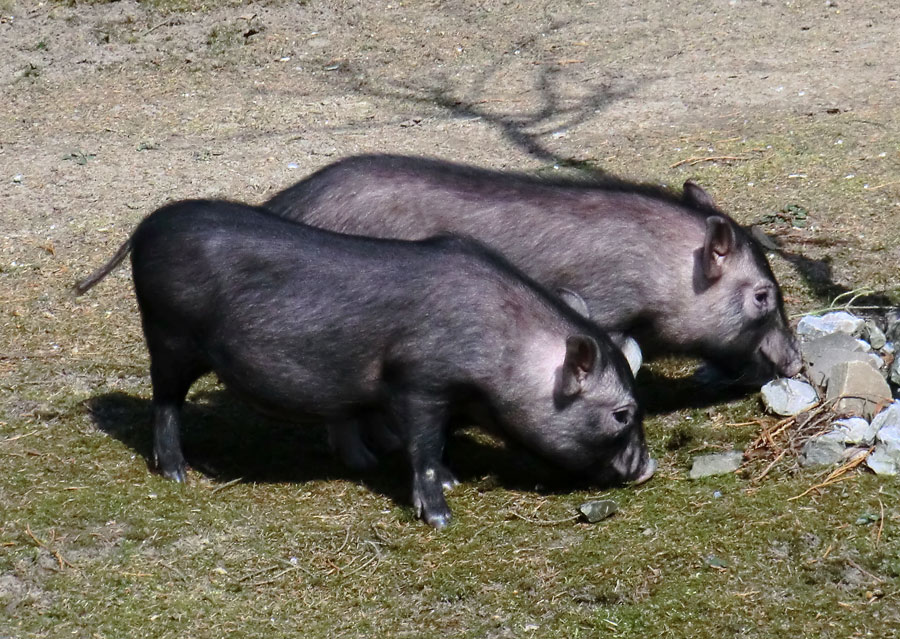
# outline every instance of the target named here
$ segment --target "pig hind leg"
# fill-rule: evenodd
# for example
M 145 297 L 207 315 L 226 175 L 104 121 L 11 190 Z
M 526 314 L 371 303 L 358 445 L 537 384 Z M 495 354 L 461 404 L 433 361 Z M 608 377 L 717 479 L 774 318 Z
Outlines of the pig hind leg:
M 435 528 L 443 528 L 450 522 L 451 513 L 443 492 L 445 483 L 456 483 L 452 475 L 442 462 L 448 418 L 448 408 L 446 402 L 430 397 L 406 393 L 394 397 L 391 403 L 393 418 L 406 448 L 412 472 L 412 502 L 417 515 Z
M 350 420 L 329 425 L 328 430 L 328 439 L 332 452 L 348 467 L 357 471 L 367 471 L 376 467 L 380 456 L 391 454 L 401 449 L 403 445 L 394 429 L 388 424 L 384 415 L 380 413 L 369 413 Z
M 180 482 L 186 481 L 186 465 L 181 444 L 181 409 L 190 386 L 202 375 L 209 371 L 210 367 L 189 339 L 175 340 L 170 336 L 155 338 L 149 331 L 147 337 L 151 360 L 151 370 L 154 444 L 153 448 L 154 462 L 158 471 L 165 477 Z

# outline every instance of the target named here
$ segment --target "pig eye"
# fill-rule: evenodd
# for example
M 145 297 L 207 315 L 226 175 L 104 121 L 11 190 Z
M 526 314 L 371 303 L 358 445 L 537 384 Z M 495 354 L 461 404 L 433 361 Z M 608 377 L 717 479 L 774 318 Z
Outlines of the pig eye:
M 613 417 L 618 424 L 624 426 L 630 424 L 633 418 L 634 410 L 633 406 L 626 406 L 613 411 Z
M 758 289 L 754 292 L 754 301 L 757 307 L 762 310 L 766 310 L 769 306 L 770 292 L 768 288 L 764 288 Z

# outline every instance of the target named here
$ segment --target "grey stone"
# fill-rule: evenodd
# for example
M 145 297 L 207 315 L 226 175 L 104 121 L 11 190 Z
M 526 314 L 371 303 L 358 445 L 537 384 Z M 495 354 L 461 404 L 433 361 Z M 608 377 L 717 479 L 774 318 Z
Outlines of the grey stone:
M 900 307 L 887 312 L 885 317 L 886 327 L 885 333 L 886 338 L 889 342 L 900 343 Z
M 642 352 L 637 342 L 632 337 L 627 337 L 622 345 L 621 349 L 626 358 L 633 375 L 637 375 L 638 372 L 643 362 Z
M 733 472 L 739 468 L 743 462 L 743 452 L 739 451 L 728 451 L 730 452 L 702 455 L 694 458 L 689 475 L 690 479 L 696 479 L 708 476 L 724 474 Z
M 832 333 L 811 340 L 801 345 L 801 354 L 806 367 L 808 379 L 814 384 L 823 388 L 827 386 L 832 374 L 835 365 L 846 361 L 860 361 L 867 362 L 878 371 L 884 363 L 876 354 L 866 351 L 871 349 L 867 343 L 857 339 L 845 333 Z
M 900 406 L 900 402 L 895 402 L 888 410 L 882 412 L 878 417 L 888 413 L 884 419 L 884 423 L 879 430 L 876 439 L 876 447 L 866 460 L 867 464 L 877 475 L 897 475 L 900 470 Z M 895 405 L 899 407 L 894 409 Z
M 853 417 L 845 419 L 838 420 L 833 423 L 836 433 L 840 433 L 843 438 L 843 443 L 850 445 L 857 445 L 870 446 L 873 444 L 878 428 L 864 419 L 859 417 Z
M 820 316 L 804 316 L 797 325 L 797 335 L 813 338 L 837 332 L 853 335 L 859 332 L 864 324 L 864 320 L 844 311 L 839 311 Z
M 859 416 L 871 419 L 879 406 L 887 405 L 891 400 L 891 391 L 881 374 L 868 364 L 860 361 L 849 361 L 837 364 L 833 368 L 827 389 L 826 400 L 830 401 L 835 400 L 833 408 L 839 414 Z
M 873 418 L 871 426 L 875 429 L 876 433 L 887 427 L 900 427 L 900 399 L 893 402 Z
M 800 466 L 814 466 L 833 465 L 839 463 L 844 457 L 846 447 L 843 441 L 843 435 L 837 432 L 832 432 L 810 438 L 803 447 L 799 460 Z
M 900 386 L 900 356 L 896 356 L 889 370 L 888 377 L 889 381 L 899 386 Z
M 801 345 L 801 353 L 805 358 L 825 350 L 836 349 L 858 352 L 862 352 L 868 349 L 865 343 L 858 339 L 845 333 L 833 333 L 809 339 Z
M 618 507 L 617 503 L 611 500 L 597 500 L 583 503 L 579 508 L 580 512 L 584 515 L 588 522 L 593 523 L 600 521 L 612 515 L 618 511 Z
M 873 349 L 881 349 L 885 344 L 887 340 L 885 335 L 873 320 L 870 319 L 865 321 L 863 332 L 863 337 L 866 339 Z
M 815 389 L 807 383 L 797 380 L 785 378 L 781 378 L 768 383 L 761 389 L 763 403 L 769 411 L 778 415 L 787 416 L 796 415 L 818 403 L 818 396 Z

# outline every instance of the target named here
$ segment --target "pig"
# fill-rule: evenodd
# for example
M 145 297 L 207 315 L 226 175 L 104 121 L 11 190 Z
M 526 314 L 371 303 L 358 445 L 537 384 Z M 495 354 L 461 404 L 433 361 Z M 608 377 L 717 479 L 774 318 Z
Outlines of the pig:
M 601 485 L 646 481 L 656 469 L 645 442 L 641 412 L 634 395 L 634 378 L 622 353 L 603 331 L 514 267 L 499 254 L 473 240 L 447 235 L 413 242 L 342 235 L 285 220 L 265 210 L 231 202 L 195 200 L 166 205 L 145 218 L 109 262 L 78 286 L 82 293 L 98 282 L 131 252 L 133 281 L 150 358 L 155 464 L 165 477 L 184 482 L 186 465 L 180 444 L 181 408 L 192 382 L 209 371 L 215 372 L 229 390 L 269 415 L 299 423 L 353 424 L 374 414 L 387 421 L 385 429 L 400 440 L 412 473 L 412 503 L 418 516 L 437 529 L 446 526 L 452 517 L 443 490 L 456 481 L 442 460 L 447 429 L 454 414 L 475 415 L 488 428 L 566 471 Z
M 610 180 L 543 179 L 432 159 L 390 155 L 366 155 L 347 158 L 327 166 L 270 198 L 263 206 L 281 216 L 342 233 L 413 240 L 443 232 L 464 233 L 492 246 L 525 272 L 550 289 L 568 288 L 582 295 L 594 320 L 607 330 L 633 336 L 649 357 L 678 352 L 702 358 L 736 381 L 754 385 L 778 374 L 792 377 L 802 368 L 797 339 L 788 325 L 780 289 L 759 243 L 717 207 L 701 186 L 686 181 L 680 197 L 659 188 Z

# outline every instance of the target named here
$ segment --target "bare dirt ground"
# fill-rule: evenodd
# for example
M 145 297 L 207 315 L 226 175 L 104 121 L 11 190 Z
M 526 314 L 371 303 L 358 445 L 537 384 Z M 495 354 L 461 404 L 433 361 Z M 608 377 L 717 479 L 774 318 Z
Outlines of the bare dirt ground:
M 0 586 L 14 635 L 55 636 L 58 621 L 88 636 L 79 618 L 100 619 L 94 634 L 116 637 L 117 619 L 76 605 L 80 582 L 48 582 L 39 571 L 72 571 L 50 551 L 74 543 L 65 559 L 101 572 L 114 564 L 110 550 L 157 533 L 134 522 L 122 528 L 119 506 L 93 506 L 78 494 L 101 494 L 105 482 L 143 491 L 146 470 L 124 445 L 99 433 L 85 406 L 100 394 L 147 398 L 146 358 L 126 267 L 83 298 L 71 298 L 70 284 L 108 258 L 143 216 L 171 199 L 220 196 L 257 203 L 324 164 L 360 151 L 432 155 L 494 167 L 544 172 L 580 168 L 678 187 L 689 177 L 706 186 L 723 208 L 744 223 L 757 223 L 782 243 L 783 253 L 772 258 L 792 314 L 820 307 L 840 292 L 869 288 L 876 303 L 900 302 L 900 3 L 839 0 L 575 2 L 453 1 L 211 2 L 176 0 L 70 3 L 0 0 L 0 444 L 13 470 L 0 488 L 0 540 L 12 553 Z M 446 612 L 458 636 L 523 636 L 533 609 L 496 598 L 497 583 L 469 578 L 478 568 L 463 562 L 442 577 L 450 594 L 433 601 L 491 600 L 499 616 L 477 604 L 470 619 Z M 545 618 L 528 632 L 569 632 L 590 618 L 594 632 L 655 631 L 666 625 L 616 613 L 609 592 L 590 604 L 596 608 L 559 620 L 541 598 Z M 398 608 L 385 621 L 345 618 L 336 634 L 423 629 Z M 631 602 L 642 615 L 666 602 L 688 606 L 677 592 L 655 598 L 654 573 L 632 578 Z M 650 438 L 663 456 L 662 479 L 677 477 L 682 459 L 662 449 L 671 427 L 687 413 L 677 412 L 649 422 Z M 312 628 L 336 627 L 327 610 L 343 606 L 313 587 L 301 599 Z M 691 636 L 774 635 L 714 616 L 709 627 L 699 621 Z M 445 618 L 428 594 L 440 584 L 427 581 L 411 608 L 437 631 Z M 216 626 L 191 625 L 176 611 L 167 614 L 167 635 L 216 636 Z M 347 545 L 368 553 L 363 533 L 328 538 L 335 562 Z M 565 570 L 541 563 L 561 602 L 571 598 Z M 53 511 L 73 500 L 80 514 L 69 524 L 55 523 Z M 80 538 L 104 539 L 102 561 L 77 545 Z M 370 496 L 367 507 L 394 522 L 397 510 Z M 253 537 L 265 531 L 244 521 L 228 534 Z M 757 579 L 790 588 L 789 569 Z M 841 624 L 817 627 L 816 636 L 845 636 Z M 769 616 L 781 613 L 785 590 L 766 603 Z M 44 567 L 21 558 L 27 547 L 43 554 Z M 199 594 L 213 607 L 225 606 L 214 588 Z M 334 499 L 368 493 L 352 483 Z M 273 611 L 271 632 L 289 635 L 277 614 Z M 809 612 L 778 622 L 788 631 Z M 751 401 L 728 410 L 749 413 L 759 412 Z M 233 567 L 219 562 L 210 584 Z M 117 596 L 142 587 L 111 585 Z M 353 589 L 356 605 L 374 595 Z M 142 621 L 166 607 L 133 613 Z M 688 590 L 701 586 L 686 575 L 680 583 Z M 189 510 L 190 493 L 172 501 Z M 407 539 L 398 546 L 416 552 L 418 542 Z M 252 511 L 258 493 L 242 493 Z M 297 500 L 296 487 L 278 495 Z

